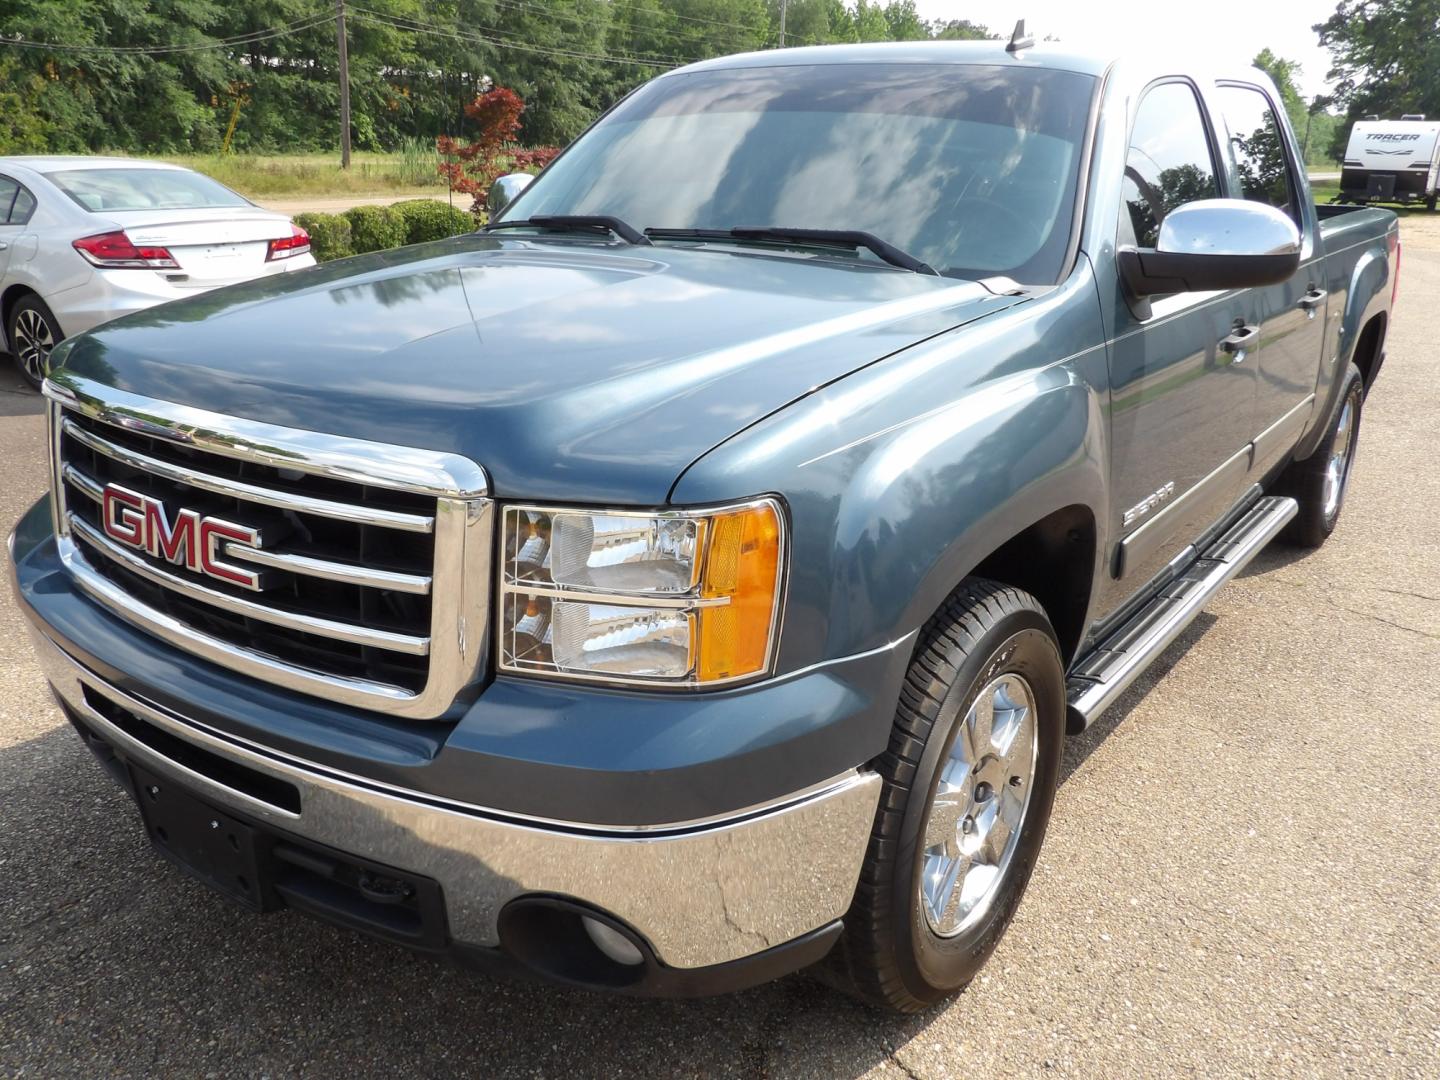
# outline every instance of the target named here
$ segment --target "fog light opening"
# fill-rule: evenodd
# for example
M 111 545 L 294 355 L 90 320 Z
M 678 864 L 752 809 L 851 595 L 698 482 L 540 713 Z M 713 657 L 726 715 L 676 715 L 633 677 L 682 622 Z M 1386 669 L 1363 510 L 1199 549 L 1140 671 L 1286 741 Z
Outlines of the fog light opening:
M 619 931 L 608 925 L 588 916 L 582 916 L 582 923 L 589 938 L 608 959 L 625 966 L 638 966 L 643 964 L 644 956 L 636 944 Z

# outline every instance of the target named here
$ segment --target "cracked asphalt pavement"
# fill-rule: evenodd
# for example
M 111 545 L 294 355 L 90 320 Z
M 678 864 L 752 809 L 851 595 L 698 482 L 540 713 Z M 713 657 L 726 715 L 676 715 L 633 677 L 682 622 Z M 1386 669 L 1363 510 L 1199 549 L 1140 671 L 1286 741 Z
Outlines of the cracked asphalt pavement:
M 0 1074 L 7 1076 L 734 1076 L 738 1077 L 1229 1076 L 1434 1077 L 1440 1069 L 1440 477 L 1435 453 L 1440 393 L 1433 343 L 1440 337 L 1440 222 L 1408 217 L 1400 304 L 1384 373 L 1367 406 L 1348 505 L 1337 533 L 1318 553 L 1273 546 L 1221 594 L 1162 659 L 1090 732 L 1071 740 L 1046 848 L 1018 917 L 983 976 L 958 1000 L 916 1018 L 877 1015 L 800 976 L 735 996 L 692 1002 L 639 1002 L 472 976 L 288 913 L 259 918 L 234 908 L 150 854 L 131 808 L 72 735 L 48 697 L 8 590 L 0 596 Z M 44 488 L 40 402 L 0 363 L 0 527 L 7 528 Z

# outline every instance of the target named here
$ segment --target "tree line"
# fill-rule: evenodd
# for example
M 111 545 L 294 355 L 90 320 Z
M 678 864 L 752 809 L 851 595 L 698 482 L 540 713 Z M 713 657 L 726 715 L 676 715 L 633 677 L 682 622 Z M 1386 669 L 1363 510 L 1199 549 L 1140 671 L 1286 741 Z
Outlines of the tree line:
M 335 0 L 148 0 L 0 0 L 0 153 L 114 151 L 168 153 L 329 151 L 337 146 L 338 84 Z M 513 88 L 526 102 L 520 138 L 529 145 L 563 145 L 628 90 L 669 67 L 717 55 L 781 44 L 781 0 L 346 0 L 354 144 L 360 149 L 391 150 L 417 138 L 469 135 L 464 107 L 492 83 Z M 1418 112 L 1440 117 L 1440 0 L 1339 0 L 1333 15 L 1314 29 L 1333 56 L 1333 95 L 1305 103 L 1294 86 L 1294 65 L 1265 51 L 1260 59 L 1279 84 L 1291 119 L 1303 139 L 1309 128 L 1310 160 L 1342 153 L 1350 118 Z M 999 37 L 983 26 L 963 20 L 935 23 L 920 18 L 911 0 L 786 0 L 785 44 Z
M 167 153 L 326 151 L 337 147 L 338 94 L 336 4 L 329 0 L 150 0 L 0 0 L 0 153 L 113 151 Z M 781 0 L 345 0 L 354 140 L 357 149 L 392 150 L 417 137 L 467 136 L 464 107 L 490 84 L 509 86 L 524 98 L 523 143 L 563 145 L 628 90 L 668 68 L 712 56 L 776 46 L 781 39 Z M 933 24 L 919 18 L 913 0 L 787 0 L 785 15 L 786 44 L 987 37 L 989 30 L 963 20 Z

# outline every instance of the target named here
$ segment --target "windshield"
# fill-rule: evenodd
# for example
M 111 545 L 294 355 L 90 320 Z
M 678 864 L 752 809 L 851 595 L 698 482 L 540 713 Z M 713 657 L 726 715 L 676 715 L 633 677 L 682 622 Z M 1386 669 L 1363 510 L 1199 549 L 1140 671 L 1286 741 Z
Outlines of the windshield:
M 580 139 L 501 215 L 501 220 L 547 215 L 612 215 L 640 229 L 771 227 L 867 231 L 950 276 L 973 278 L 1004 274 L 1024 283 L 1054 283 L 1060 275 L 1072 221 L 1080 151 L 1095 80 L 1079 73 L 1012 66 L 885 64 L 720 69 L 660 78 L 636 92 Z
M 86 211 L 96 212 L 239 207 L 251 205 L 243 197 L 205 176 L 185 169 L 129 168 L 85 169 L 50 172 L 45 175 Z

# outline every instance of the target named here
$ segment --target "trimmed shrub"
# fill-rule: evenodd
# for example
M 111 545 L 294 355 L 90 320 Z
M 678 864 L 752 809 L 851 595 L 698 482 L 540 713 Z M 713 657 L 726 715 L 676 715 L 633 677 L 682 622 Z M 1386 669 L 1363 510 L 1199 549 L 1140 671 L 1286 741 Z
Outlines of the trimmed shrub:
M 405 244 L 416 244 L 438 240 L 475 230 L 475 221 L 468 212 L 433 199 L 416 199 L 396 203 L 389 208 L 404 221 L 406 229 Z
M 391 249 L 405 244 L 406 227 L 403 219 L 386 207 L 374 206 L 358 206 L 346 211 L 343 216 L 348 220 L 351 230 L 353 251 L 363 253 Z
M 305 212 L 295 216 L 294 221 L 310 235 L 312 252 L 318 263 L 353 255 L 352 233 L 350 221 L 340 215 L 315 212 Z

